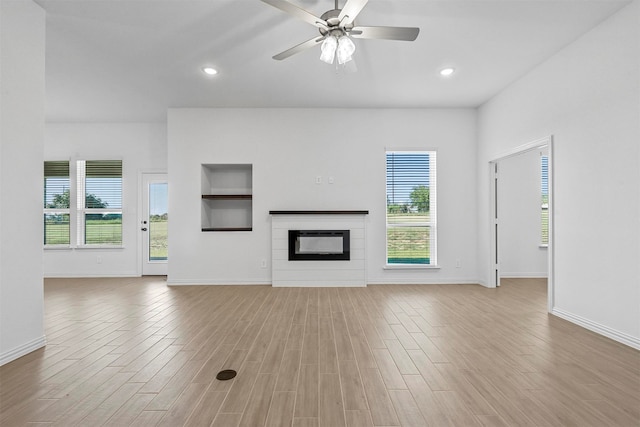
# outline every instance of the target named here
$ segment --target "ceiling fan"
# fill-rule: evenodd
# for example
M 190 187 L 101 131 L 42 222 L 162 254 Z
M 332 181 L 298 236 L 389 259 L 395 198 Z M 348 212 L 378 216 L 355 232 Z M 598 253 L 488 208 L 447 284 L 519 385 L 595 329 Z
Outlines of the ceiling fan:
M 335 57 L 340 65 L 350 60 L 356 46 L 350 38 L 398 40 L 405 41 L 414 41 L 419 33 L 419 28 L 411 27 L 355 26 L 355 19 L 369 0 L 347 0 L 343 8 L 339 9 L 338 0 L 335 0 L 334 9 L 329 10 L 319 17 L 285 0 L 261 0 L 264 2 L 315 26 L 319 29 L 320 35 L 303 42 L 274 56 L 273 59 L 282 60 L 322 43 L 321 49 L 322 53 L 320 59 L 332 65 Z

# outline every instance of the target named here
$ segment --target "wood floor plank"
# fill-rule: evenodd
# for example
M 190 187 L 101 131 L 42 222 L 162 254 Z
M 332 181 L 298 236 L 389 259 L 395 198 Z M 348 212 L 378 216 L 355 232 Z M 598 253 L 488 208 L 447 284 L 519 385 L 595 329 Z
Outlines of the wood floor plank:
M 191 413 L 184 426 L 196 427 L 201 426 L 209 426 L 215 418 L 227 394 L 226 392 L 207 390 L 204 395 L 197 404 Z
M 345 410 L 346 426 L 349 427 L 373 427 L 373 423 L 370 412 L 367 410 Z
M 198 404 L 203 395 L 207 389 L 207 385 L 200 383 L 190 383 L 186 388 L 174 402 L 160 421 L 159 426 L 172 427 L 170 426 L 184 425 L 194 409 Z
M 244 411 L 241 419 L 239 425 L 245 427 L 262 426 L 265 424 L 270 407 L 276 380 L 276 374 L 258 374 L 247 405 Z
M 400 422 L 400 425 L 405 426 L 413 426 L 417 427 L 426 425 L 426 422 L 422 415 L 409 390 L 389 390 L 389 395 L 394 406 Z M 457 424 L 460 425 L 467 425 L 465 424 Z
M 228 413 L 242 413 L 247 403 L 257 377 L 260 365 L 260 362 L 246 362 L 238 372 L 237 376 L 233 379 L 233 383 L 228 393 L 227 397 L 222 406 L 221 412 Z
M 298 418 L 313 418 L 318 417 L 319 383 L 319 369 L 318 365 L 306 365 L 302 364 L 300 371 L 296 394 L 294 416 Z
M 368 410 L 368 407 L 360 374 L 357 363 L 355 361 L 347 360 L 339 361 L 339 376 L 344 397 L 344 406 L 345 410 Z
M 131 426 L 177 425 L 231 427 L 242 425 L 307 427 L 334 426 L 464 425 L 501 426 L 640 426 L 640 352 L 547 313 L 546 281 L 537 279 L 505 279 L 498 290 L 472 285 L 385 285 L 362 288 L 274 288 L 267 286 L 192 286 L 168 287 L 163 277 L 136 278 L 45 279 L 45 329 L 48 346 L 0 367 L 0 426 L 44 425 Z M 228 382 L 215 379 L 218 370 L 235 369 L 238 375 Z
M 296 391 L 297 389 L 298 376 L 300 369 L 301 350 L 285 350 L 280 368 L 276 386 L 276 391 Z
M 319 385 L 319 425 L 322 427 L 342 427 L 346 425 L 344 411 L 343 398 L 338 374 L 320 374 Z
M 137 417 L 144 409 L 149 402 L 153 399 L 154 395 L 152 394 L 135 394 L 129 399 L 105 422 L 104 426 L 109 427 L 119 427 L 132 424 Z
M 376 349 L 372 351 L 385 384 L 388 389 L 405 389 L 407 388 L 402 376 L 391 355 L 387 349 Z
M 274 339 L 267 350 L 260 369 L 260 373 L 272 373 L 277 374 L 279 370 L 283 357 L 286 345 L 286 341 L 282 339 Z
M 294 418 L 292 427 L 319 427 L 319 422 L 318 418 Z
M 99 425 L 110 418 L 135 395 L 142 385 L 141 383 L 125 383 L 106 399 L 88 415 L 81 420 L 79 424 L 93 426 Z
M 388 392 L 381 375 L 377 369 L 364 369 L 360 371 L 364 388 L 374 425 L 381 426 L 398 426 L 399 422 L 393 406 L 389 397 Z
M 419 374 L 418 368 L 417 368 L 410 356 L 402 345 L 398 340 L 386 340 L 387 348 L 395 364 L 399 371 L 403 375 L 412 375 Z
M 214 421 L 211 425 L 211 427 L 235 427 L 239 426 L 240 421 L 242 417 L 242 413 L 219 413 L 216 417 Z
M 294 392 L 274 392 L 272 397 L 271 404 L 265 425 L 268 427 L 288 427 L 292 425 L 293 421 L 294 406 L 296 401 Z

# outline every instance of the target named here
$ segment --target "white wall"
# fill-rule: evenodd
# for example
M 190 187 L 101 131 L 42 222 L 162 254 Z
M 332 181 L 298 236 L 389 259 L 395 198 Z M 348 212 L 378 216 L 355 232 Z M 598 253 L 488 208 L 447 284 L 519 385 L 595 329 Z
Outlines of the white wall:
M 32 1 L 14 1 L 2 0 L 0 4 L 0 235 L 0 366 L 45 344 L 43 323 L 42 238 L 43 225 L 42 208 L 42 175 L 45 84 L 44 80 L 45 52 L 45 12 Z
M 141 274 L 141 238 L 140 225 L 141 215 L 138 211 L 140 202 L 139 173 L 143 171 L 166 171 L 167 159 L 166 125 L 158 123 L 48 123 L 45 130 L 45 160 L 123 159 L 123 249 L 44 249 L 44 277 L 82 277 L 135 276 Z
M 476 172 L 475 109 L 428 110 L 256 109 L 171 109 L 168 114 L 169 196 L 169 283 L 271 283 L 271 268 L 261 268 L 261 260 L 271 264 L 271 226 L 269 210 L 309 209 L 314 210 L 370 210 L 367 220 L 367 283 L 426 283 L 477 282 L 476 257 Z M 385 263 L 385 148 L 417 147 L 438 149 L 439 270 L 382 270 Z M 253 163 L 253 232 L 201 232 L 201 163 Z M 316 176 L 322 176 L 322 184 L 315 184 Z M 334 184 L 326 183 L 329 176 L 334 177 Z M 456 259 L 460 260 L 461 268 L 455 268 Z
M 547 277 L 547 248 L 540 247 L 541 241 L 541 178 L 540 155 L 539 150 L 533 150 L 500 161 L 498 165 L 499 170 L 498 187 L 499 247 L 500 272 L 502 277 Z
M 582 325 L 640 348 L 640 221 L 640 131 L 639 4 L 636 0 L 516 82 L 479 110 L 479 258 L 483 279 L 489 281 L 489 205 L 488 162 L 519 145 L 550 135 L 554 136 L 555 208 L 555 302 L 553 312 Z

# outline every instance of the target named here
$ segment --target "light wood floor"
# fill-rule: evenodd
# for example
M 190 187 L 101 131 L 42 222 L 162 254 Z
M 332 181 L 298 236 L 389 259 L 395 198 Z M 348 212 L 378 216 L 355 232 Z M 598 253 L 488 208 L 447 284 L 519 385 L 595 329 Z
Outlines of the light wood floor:
M 546 313 L 546 284 L 539 280 L 505 280 L 499 290 L 470 285 L 389 286 L 345 289 L 311 289 L 235 286 L 167 287 L 162 277 L 135 279 L 67 279 L 45 280 L 46 347 L 0 368 L 0 425 L 119 426 L 135 425 L 196 426 L 447 426 L 640 426 L 640 353 Z M 217 372 L 226 367 L 238 370 L 238 377 L 225 383 L 214 379 Z

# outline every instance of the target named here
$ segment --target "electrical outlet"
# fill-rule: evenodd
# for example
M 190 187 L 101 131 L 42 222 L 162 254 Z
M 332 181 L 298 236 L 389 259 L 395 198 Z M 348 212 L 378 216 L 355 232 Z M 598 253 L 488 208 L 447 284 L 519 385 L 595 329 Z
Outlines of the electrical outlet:
M 266 259 L 262 259 L 261 262 L 261 268 L 267 268 L 267 263 Z
M 329 184 L 333 184 L 334 182 L 334 178 L 335 177 L 332 176 L 328 177 L 328 182 Z
M 102 264 L 102 258 L 101 256 L 97 256 L 96 261 L 97 264 Z

